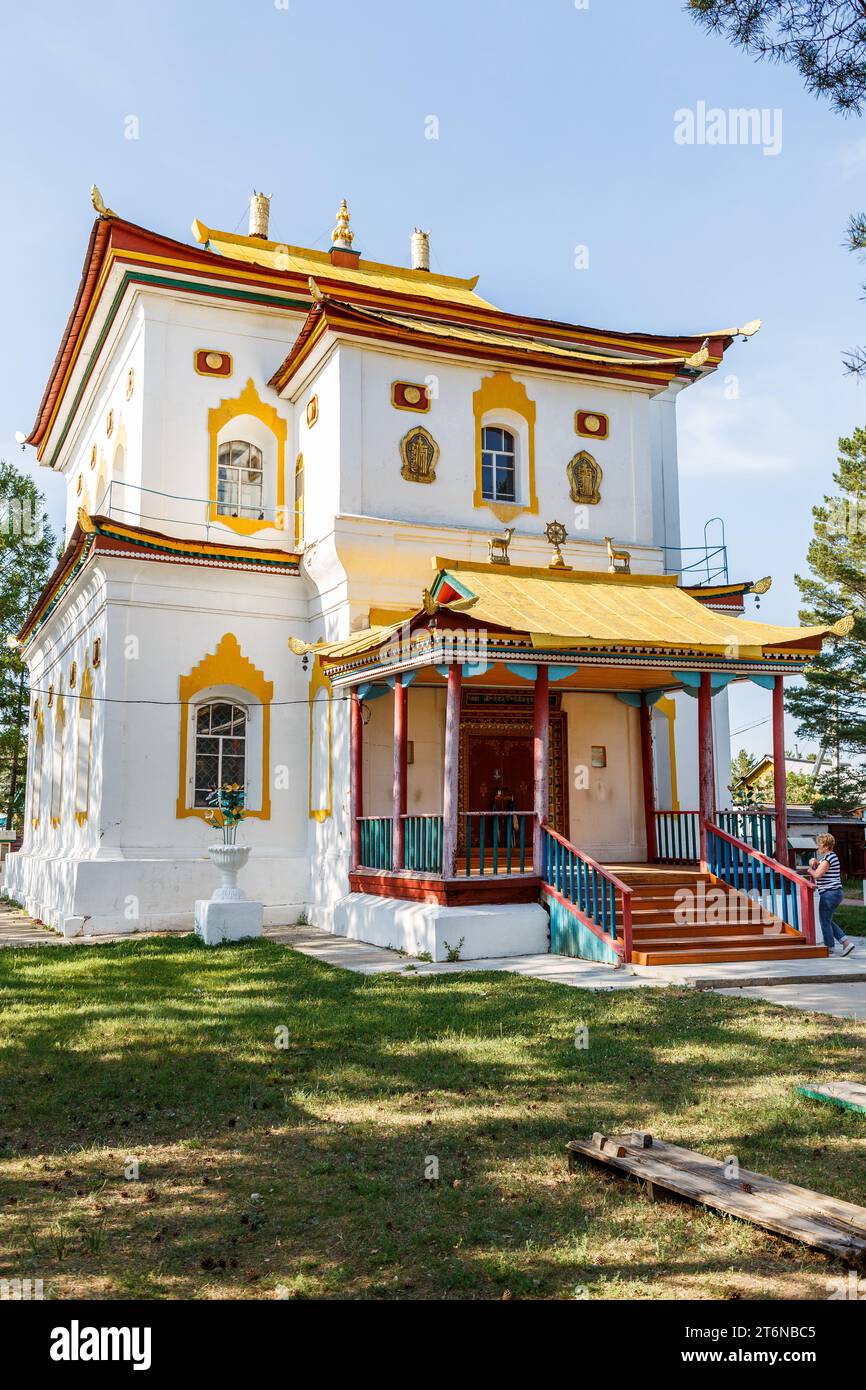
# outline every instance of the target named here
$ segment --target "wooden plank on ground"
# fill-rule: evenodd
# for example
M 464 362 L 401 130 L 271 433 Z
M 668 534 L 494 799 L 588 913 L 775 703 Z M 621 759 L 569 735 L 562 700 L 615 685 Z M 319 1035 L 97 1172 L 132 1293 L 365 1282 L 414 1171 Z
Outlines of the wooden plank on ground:
M 694 1201 L 824 1251 L 856 1265 L 866 1265 L 866 1207 L 847 1202 L 739 1167 L 731 1174 L 729 1163 L 643 1135 L 630 1134 L 611 1136 L 596 1134 L 589 1140 L 573 1140 L 568 1144 L 569 1164 L 573 1171 L 577 1158 L 588 1158 L 608 1165 L 645 1182 L 653 1198 L 664 1192 Z
M 866 1084 L 847 1082 L 832 1082 L 830 1083 L 798 1086 L 797 1091 L 808 1098 L 827 1102 L 862 1113 L 866 1113 Z

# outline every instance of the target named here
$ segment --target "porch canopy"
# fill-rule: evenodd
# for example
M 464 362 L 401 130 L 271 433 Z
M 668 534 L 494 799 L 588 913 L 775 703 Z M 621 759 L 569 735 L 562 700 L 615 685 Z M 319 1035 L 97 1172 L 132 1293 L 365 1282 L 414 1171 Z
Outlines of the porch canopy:
M 827 637 L 844 637 L 854 624 L 851 616 L 821 627 L 781 627 L 717 613 L 679 585 L 677 576 L 548 569 L 436 558 L 434 579 L 417 611 L 396 615 L 393 622 L 371 626 L 341 641 L 313 644 L 289 643 L 297 653 L 314 653 L 334 688 L 350 688 L 354 705 L 393 689 L 395 702 L 395 742 L 394 863 L 402 864 L 402 824 L 405 819 L 406 694 L 409 684 L 449 686 L 443 806 L 446 872 L 453 849 L 455 809 L 461 685 L 464 681 L 502 689 L 534 683 L 536 730 L 536 813 L 539 824 L 545 819 L 547 803 L 547 731 L 550 689 L 609 691 L 640 710 L 648 857 L 655 856 L 655 833 L 650 712 L 653 703 L 668 691 L 685 690 L 698 698 L 700 815 L 702 825 L 715 815 L 711 696 L 733 680 L 752 680 L 772 690 L 776 760 L 777 853 L 785 854 L 783 677 L 801 674 Z M 354 732 L 353 787 L 360 776 L 360 715 Z

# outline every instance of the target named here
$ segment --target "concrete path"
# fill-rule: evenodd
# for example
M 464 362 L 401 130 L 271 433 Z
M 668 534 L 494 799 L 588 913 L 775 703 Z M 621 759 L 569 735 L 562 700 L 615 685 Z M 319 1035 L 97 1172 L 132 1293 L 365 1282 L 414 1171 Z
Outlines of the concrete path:
M 450 963 L 423 962 L 390 950 L 335 936 L 324 929 L 311 926 L 292 926 L 283 928 L 266 928 L 264 933 L 267 938 L 289 945 L 302 953 L 329 964 L 367 975 L 390 973 L 412 975 L 440 975 L 474 971 L 509 971 L 580 988 L 609 990 L 638 988 L 666 983 L 662 980 L 641 980 L 624 970 L 571 958 L 551 955 L 516 956 Z
M 17 908 L 5 903 L 0 903 L 0 948 L 40 945 L 62 944 L 62 938 Z
M 822 1013 L 855 1020 L 866 1020 L 866 983 L 837 982 L 806 984 L 773 985 L 768 987 L 727 988 L 715 991 L 730 996 L 763 1000 L 789 1008 Z

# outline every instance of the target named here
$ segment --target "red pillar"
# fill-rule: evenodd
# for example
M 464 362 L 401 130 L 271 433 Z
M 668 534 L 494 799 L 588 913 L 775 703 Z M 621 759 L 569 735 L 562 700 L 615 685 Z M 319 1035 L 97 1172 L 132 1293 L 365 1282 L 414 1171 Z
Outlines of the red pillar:
M 782 675 L 776 675 L 773 690 L 772 712 L 773 734 L 774 797 L 776 817 L 775 859 L 784 865 L 789 865 L 788 844 L 787 803 L 784 726 L 783 679 Z
M 707 848 L 704 822 L 712 822 L 715 814 L 715 777 L 714 766 L 711 674 L 704 671 L 701 676 L 698 700 L 699 806 L 701 824 L 700 839 L 700 851 L 702 864 L 707 862 Z
M 393 816 L 393 845 L 392 866 L 395 871 L 405 867 L 405 822 L 403 818 L 407 808 L 407 779 L 408 687 L 404 686 L 402 676 L 397 675 L 395 679 L 394 692 Z
M 357 688 L 353 687 L 350 693 L 350 824 L 351 861 L 350 867 L 354 869 L 361 863 L 361 830 L 360 819 L 363 815 L 363 724 L 361 703 Z
M 655 812 L 652 729 L 652 709 L 643 695 L 639 711 L 642 771 L 647 861 L 652 864 L 657 858 L 657 845 Z
M 535 874 L 541 873 L 542 853 L 542 825 L 547 822 L 549 812 L 548 761 L 549 727 L 549 675 L 547 667 L 539 665 L 537 669 L 534 705 L 534 802 L 535 820 L 533 845 L 534 849 L 533 866 Z
M 462 664 L 453 663 L 448 667 L 444 760 L 443 797 L 443 831 L 442 874 L 444 878 L 454 878 L 456 861 L 459 777 L 459 754 L 462 672 Z

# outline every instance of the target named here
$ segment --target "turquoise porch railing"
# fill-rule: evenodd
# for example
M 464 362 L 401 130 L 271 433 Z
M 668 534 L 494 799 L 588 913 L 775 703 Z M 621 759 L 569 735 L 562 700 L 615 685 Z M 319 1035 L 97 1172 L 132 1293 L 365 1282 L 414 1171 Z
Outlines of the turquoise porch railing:
M 462 863 L 465 876 L 496 876 L 526 873 L 532 871 L 532 854 L 535 812 L 464 812 L 464 841 Z
M 389 871 L 392 867 L 392 855 L 393 823 L 391 817 L 359 817 L 361 846 L 359 867 Z
M 716 812 L 716 822 L 720 828 L 736 839 L 746 843 L 759 852 L 771 858 L 775 856 L 775 813 L 739 810 L 722 811 Z
M 698 862 L 700 856 L 700 813 L 696 811 L 655 811 L 657 862 L 680 863 Z M 773 813 L 733 810 L 716 812 L 716 824 L 730 835 L 771 858 L 775 852 L 775 817 Z
M 655 811 L 657 853 L 656 857 L 659 862 L 684 863 L 696 861 L 700 858 L 700 812 Z
M 406 868 L 418 872 L 441 874 L 442 869 L 443 825 L 443 816 L 439 814 L 404 815 L 404 848 Z
M 815 945 L 815 922 L 814 889 L 811 883 L 797 873 L 760 852 L 711 823 L 707 823 L 707 868 L 714 877 L 734 889 L 741 891 L 787 925 L 800 933 L 808 944 Z
M 547 826 L 542 826 L 542 891 L 605 946 L 627 964 L 632 958 L 632 916 L 630 887 Z M 558 954 L 589 954 L 584 950 L 575 950 L 572 935 L 552 910 L 551 915 L 551 952 Z

